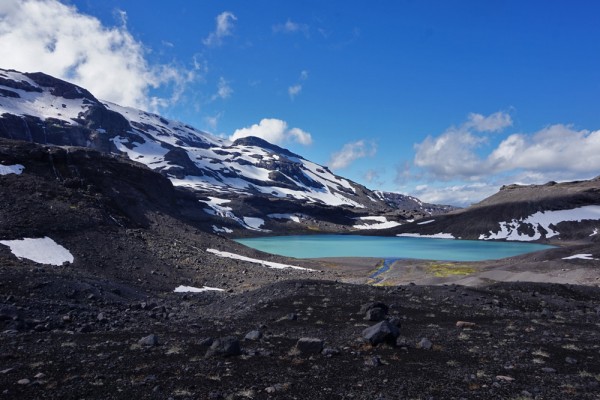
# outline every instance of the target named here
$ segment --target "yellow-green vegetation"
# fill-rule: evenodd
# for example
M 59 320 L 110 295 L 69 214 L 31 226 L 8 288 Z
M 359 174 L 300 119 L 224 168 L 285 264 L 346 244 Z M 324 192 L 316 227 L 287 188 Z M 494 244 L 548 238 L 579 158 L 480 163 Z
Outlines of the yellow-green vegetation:
M 468 275 L 477 272 L 475 268 L 467 265 L 454 263 L 431 263 L 426 266 L 427 273 L 432 275 L 436 277 L 445 277 L 461 275 Z
M 383 281 L 376 283 L 373 286 L 385 287 L 396 286 L 396 284 L 394 282 L 386 280 L 383 280 Z

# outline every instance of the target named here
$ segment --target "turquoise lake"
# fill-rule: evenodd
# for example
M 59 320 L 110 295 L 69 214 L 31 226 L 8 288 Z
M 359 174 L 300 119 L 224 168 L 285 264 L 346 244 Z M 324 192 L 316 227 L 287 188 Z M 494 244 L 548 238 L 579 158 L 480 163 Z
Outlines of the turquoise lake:
M 252 248 L 274 254 L 297 258 L 350 257 L 363 257 L 443 260 L 450 261 L 477 261 L 499 259 L 552 248 L 552 246 L 533 243 L 511 242 L 502 242 L 401 237 L 385 237 L 342 235 L 299 235 L 297 236 L 285 236 L 239 239 L 235 241 Z

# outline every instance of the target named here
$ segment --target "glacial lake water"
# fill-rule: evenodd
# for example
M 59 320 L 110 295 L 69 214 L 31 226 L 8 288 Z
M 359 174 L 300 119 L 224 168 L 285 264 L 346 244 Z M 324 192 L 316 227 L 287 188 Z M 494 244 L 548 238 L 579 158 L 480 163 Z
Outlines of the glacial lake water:
M 284 236 L 238 239 L 236 241 L 249 247 L 269 253 L 298 258 L 347 257 L 365 257 L 405 259 L 423 259 L 453 261 L 477 261 L 499 259 L 552 248 L 552 246 L 534 243 L 441 239 L 402 237 L 386 237 L 343 235 L 299 235 L 297 236 Z

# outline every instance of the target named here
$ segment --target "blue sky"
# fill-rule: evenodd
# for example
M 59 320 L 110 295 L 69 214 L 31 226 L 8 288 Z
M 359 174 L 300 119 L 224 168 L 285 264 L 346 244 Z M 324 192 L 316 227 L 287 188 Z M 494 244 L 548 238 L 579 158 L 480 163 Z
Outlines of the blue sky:
M 427 201 L 467 205 L 495 192 L 501 185 L 515 182 L 528 183 L 589 178 L 600 175 L 600 24 L 600 3 L 589 1 L 251 1 L 213 1 L 55 0 L 4 0 L 0 10 L 0 67 L 49 72 L 87 87 L 100 98 L 149 109 L 223 137 L 258 134 L 371 188 L 413 194 Z

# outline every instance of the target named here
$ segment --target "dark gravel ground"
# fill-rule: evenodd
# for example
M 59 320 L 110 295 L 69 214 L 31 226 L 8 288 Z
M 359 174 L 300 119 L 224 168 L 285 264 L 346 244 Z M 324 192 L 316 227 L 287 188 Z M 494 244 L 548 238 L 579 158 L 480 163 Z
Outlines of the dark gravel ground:
M 540 284 L 499 284 L 483 289 L 448 286 L 429 287 L 411 286 L 381 288 L 324 281 L 287 281 L 242 294 L 169 294 L 150 298 L 123 287 L 104 290 L 99 295 L 49 300 L 35 293 L 3 286 L 0 319 L 0 398 L 21 399 L 147 398 L 152 399 L 242 399 L 247 398 L 326 399 L 485 399 L 597 399 L 600 392 L 600 337 L 598 307 L 599 290 L 595 288 Z M 365 320 L 363 305 L 380 302 L 390 307 L 387 316 L 400 323 L 400 336 L 391 344 L 368 345 L 360 333 L 377 322 Z M 217 339 L 229 337 L 239 340 L 239 355 L 210 354 L 209 347 Z M 305 354 L 295 348 L 297 340 L 304 337 L 321 339 L 325 351 Z M 153 333 L 159 344 L 147 346 L 138 342 Z M 247 332 L 259 330 L 259 340 L 243 340 Z M 457 321 L 473 322 L 473 326 L 457 327 Z

